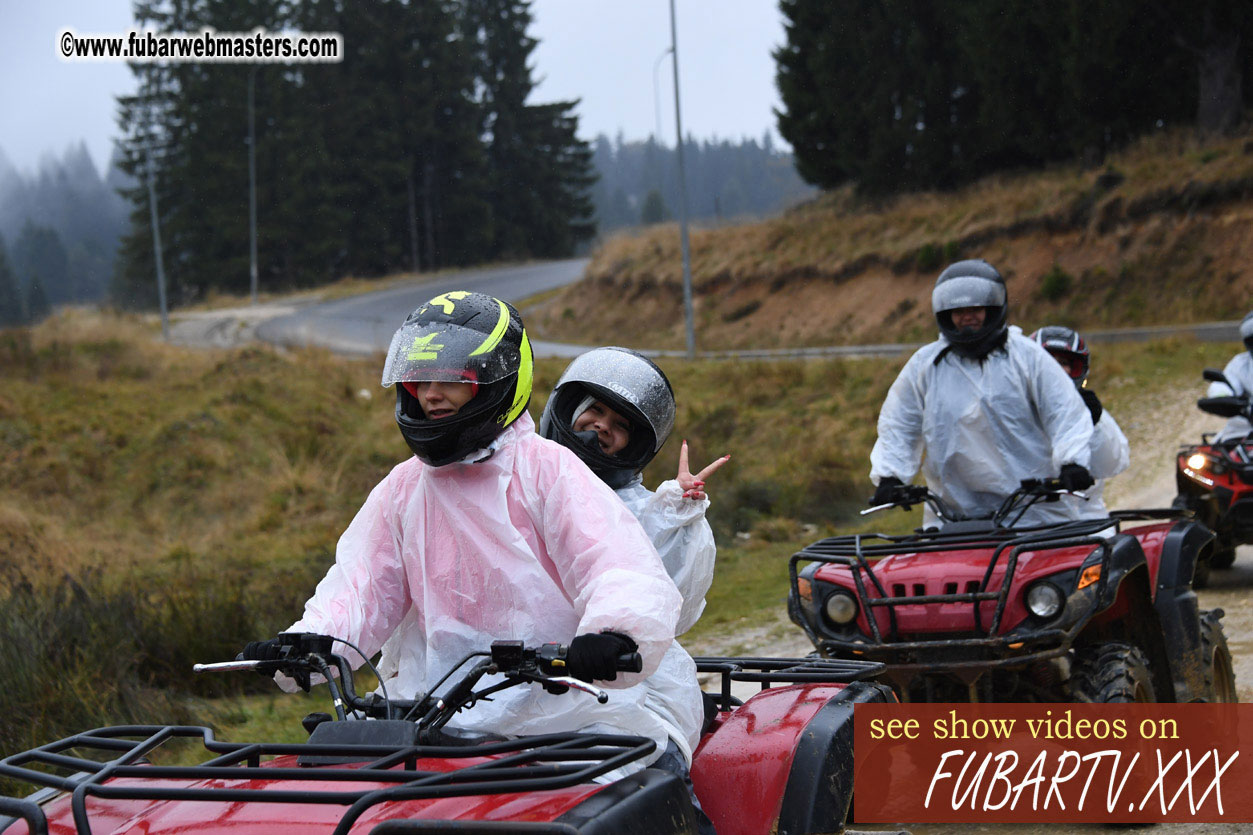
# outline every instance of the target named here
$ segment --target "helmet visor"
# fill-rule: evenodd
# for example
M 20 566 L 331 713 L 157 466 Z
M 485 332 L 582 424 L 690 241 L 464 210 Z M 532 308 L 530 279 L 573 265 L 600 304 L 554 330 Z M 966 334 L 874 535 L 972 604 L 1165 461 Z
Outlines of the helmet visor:
M 1073 380 L 1080 380 L 1086 375 L 1088 370 L 1085 358 L 1069 351 L 1048 348 L 1050 354 L 1054 357 Z
M 387 387 L 399 382 L 415 382 L 432 381 L 459 382 L 473 381 L 485 385 L 499 381 L 516 373 L 520 363 L 519 347 L 501 341 L 510 320 L 506 314 L 502 325 L 490 334 L 474 329 L 446 323 L 417 323 L 401 326 L 393 336 L 380 383 Z
M 932 304 L 934 314 L 969 307 L 1003 307 L 1006 301 L 1006 293 L 1004 285 L 997 281 L 979 276 L 957 276 L 938 283 L 933 292 Z

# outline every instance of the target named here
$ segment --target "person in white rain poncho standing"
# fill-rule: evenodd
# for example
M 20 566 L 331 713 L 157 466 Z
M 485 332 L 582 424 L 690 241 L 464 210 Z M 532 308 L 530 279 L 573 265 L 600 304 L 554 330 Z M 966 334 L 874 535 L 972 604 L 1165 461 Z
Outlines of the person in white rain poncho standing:
M 931 298 L 941 337 L 912 355 L 889 390 L 878 419 L 878 437 L 871 454 L 871 480 L 877 485 L 872 504 L 894 503 L 921 466 L 928 487 L 953 509 L 968 518 L 991 515 L 1024 479 L 1059 476 L 1065 489 L 1079 491 L 1094 484 L 1088 469 L 1093 422 L 1079 394 L 1059 364 L 1038 344 L 1007 324 L 1007 296 L 1004 278 L 984 260 L 965 260 L 950 265 L 939 275 Z M 1077 519 L 1073 507 L 1057 502 L 1034 504 L 1016 524 L 1024 526 Z M 924 514 L 924 527 L 943 524 L 928 507 Z
M 394 335 L 381 382 L 397 389 L 396 422 L 415 456 L 395 467 L 372 492 L 339 541 L 334 563 L 289 631 L 323 633 L 357 645 L 368 657 L 382 649 L 379 671 L 391 694 L 406 699 L 425 692 L 469 653 L 486 650 L 494 640 L 569 644 L 567 664 L 571 676 L 615 688 L 605 705 L 578 691 L 555 695 L 535 686 L 514 687 L 457 715 L 448 725 L 507 735 L 528 735 L 582 730 L 634 734 L 654 739 L 659 757 L 673 738 L 686 739 L 687 733 L 649 705 L 647 679 L 654 674 L 673 641 L 682 599 L 645 532 L 620 500 L 568 450 L 538 436 L 526 410 L 532 386 L 532 351 L 518 311 L 491 296 L 457 291 L 435 297 L 412 313 Z M 637 649 L 644 663 L 640 674 L 616 672 L 617 656 Z M 265 659 L 277 655 L 277 639 L 249 643 L 242 656 Z M 694 675 L 684 684 L 699 701 L 699 687 Z
M 1096 483 L 1085 491 L 1087 501 L 1072 495 L 1061 496 L 1061 501 L 1072 505 L 1079 518 L 1091 519 L 1108 517 L 1108 510 L 1103 499 L 1104 481 L 1122 472 L 1129 466 L 1129 442 L 1112 415 L 1104 408 L 1095 392 L 1086 386 L 1090 368 L 1090 353 L 1083 338 L 1074 330 L 1063 326 L 1046 326 L 1031 334 L 1030 338 L 1046 349 L 1058 362 L 1071 379 L 1089 411 L 1094 426 L 1091 444 L 1091 456 L 1089 469 Z
M 731 458 L 724 455 L 693 476 L 689 469 L 687 441 L 682 442 L 677 477 L 664 481 L 654 493 L 643 486 L 642 470 L 662 448 L 673 428 L 676 406 L 672 386 L 661 368 L 640 353 L 621 347 L 599 347 L 579 356 L 564 370 L 547 402 L 540 420 L 540 434 L 571 449 L 599 478 L 609 485 L 644 527 L 684 598 L 675 634 L 681 635 L 695 624 L 705 608 L 705 594 L 712 584 L 716 552 L 712 530 L 705 516 L 710 501 L 704 491 L 706 479 Z M 706 711 L 699 694 L 681 685 L 695 674 L 695 664 L 676 639 L 666 653 L 658 673 L 649 682 L 648 704 L 688 733 L 687 740 L 673 740 L 679 749 L 695 748 Z M 701 832 L 713 831 L 708 819 L 700 819 Z

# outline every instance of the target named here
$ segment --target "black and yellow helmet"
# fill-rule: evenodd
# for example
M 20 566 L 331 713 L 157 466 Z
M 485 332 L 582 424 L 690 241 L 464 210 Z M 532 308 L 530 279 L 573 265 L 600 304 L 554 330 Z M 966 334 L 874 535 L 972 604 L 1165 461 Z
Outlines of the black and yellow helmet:
M 511 305 L 486 294 L 455 290 L 436 296 L 411 313 L 392 338 L 382 377 L 382 386 L 395 385 L 397 396 L 395 416 L 400 432 L 415 455 L 434 467 L 457 461 L 486 446 L 526 410 L 531 395 L 533 362 L 530 344 L 519 313 Z M 429 381 L 449 381 L 475 384 L 475 395 L 453 416 L 427 420 L 410 384 Z

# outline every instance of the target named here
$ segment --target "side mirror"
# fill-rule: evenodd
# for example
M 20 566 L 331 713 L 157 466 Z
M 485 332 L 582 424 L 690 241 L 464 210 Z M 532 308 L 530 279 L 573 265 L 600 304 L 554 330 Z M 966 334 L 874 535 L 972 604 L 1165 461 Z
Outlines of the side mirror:
M 1246 398 L 1234 396 L 1200 398 L 1197 402 L 1198 408 L 1207 413 L 1227 418 L 1244 415 L 1249 406 Z
M 1234 391 L 1235 390 L 1223 373 L 1223 372 L 1217 369 L 1209 368 L 1205 368 L 1202 373 L 1203 378 L 1207 381 L 1221 383 L 1226 385 Z

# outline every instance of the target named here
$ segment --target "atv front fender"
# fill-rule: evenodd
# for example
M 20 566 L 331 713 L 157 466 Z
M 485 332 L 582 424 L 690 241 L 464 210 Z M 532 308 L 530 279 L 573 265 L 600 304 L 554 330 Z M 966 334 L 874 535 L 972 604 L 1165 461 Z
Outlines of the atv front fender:
M 853 710 L 855 703 L 894 701 L 887 686 L 868 682 L 856 682 L 843 686 L 822 684 L 776 687 L 760 692 L 736 710 L 697 748 L 691 772 L 698 798 L 720 835 L 811 835 L 841 831 L 853 797 Z
M 1196 562 L 1209 549 L 1213 548 L 1214 534 L 1207 528 L 1194 520 L 1181 520 L 1172 526 L 1162 543 L 1155 599 L 1155 606 L 1160 622 L 1174 690 L 1175 701 L 1183 703 L 1207 698 L 1208 690 L 1205 681 L 1206 660 L 1203 656 L 1198 598 L 1191 584 Z

